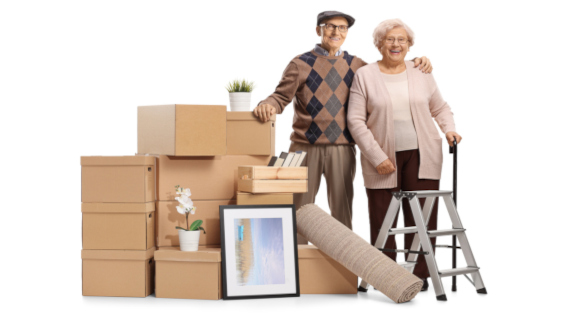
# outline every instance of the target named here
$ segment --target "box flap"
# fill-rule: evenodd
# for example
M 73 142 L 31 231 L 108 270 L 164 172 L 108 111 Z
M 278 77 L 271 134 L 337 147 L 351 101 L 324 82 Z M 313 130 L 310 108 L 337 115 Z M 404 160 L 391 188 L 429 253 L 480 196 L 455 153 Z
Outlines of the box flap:
M 129 166 L 142 165 L 147 166 L 147 165 L 151 166 L 155 165 L 155 157 L 149 156 L 81 156 L 81 166 L 118 166 L 116 165 Z
M 82 203 L 82 212 L 85 213 L 147 213 L 155 211 L 155 202 L 147 202 L 145 203 Z
M 90 259 L 113 260 L 146 260 L 154 257 L 155 249 L 154 247 L 145 251 L 131 250 L 81 250 L 81 259 Z
M 229 111 L 226 113 L 226 117 L 227 121 L 248 121 L 259 120 L 251 111 L 243 112 L 233 112 Z M 276 120 L 276 115 L 272 115 L 270 118 L 271 122 Z
M 201 247 L 196 251 L 190 252 L 186 252 L 180 251 L 179 247 L 162 247 L 156 251 L 154 256 L 156 261 L 176 261 L 199 262 L 221 262 L 221 248 L 205 248 Z
M 298 245 L 298 258 L 301 259 L 330 259 L 330 257 L 325 254 L 316 247 L 317 246 L 311 245 Z

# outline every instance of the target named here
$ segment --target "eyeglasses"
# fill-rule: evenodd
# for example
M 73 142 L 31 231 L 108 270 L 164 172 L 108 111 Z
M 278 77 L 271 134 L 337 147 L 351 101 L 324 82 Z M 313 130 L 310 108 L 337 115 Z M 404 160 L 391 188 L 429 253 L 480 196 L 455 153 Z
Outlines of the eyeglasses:
M 388 44 L 392 44 L 396 41 L 400 44 L 407 44 L 409 42 L 408 39 L 404 38 L 396 38 L 398 39 L 392 38 L 391 37 L 384 40 Z
M 338 25 L 331 24 L 325 23 L 327 24 L 321 24 L 318 26 L 324 27 L 328 30 L 331 31 L 335 30 L 337 27 L 339 31 L 343 33 L 347 32 L 349 27 L 346 25 L 342 25 L 336 26 Z

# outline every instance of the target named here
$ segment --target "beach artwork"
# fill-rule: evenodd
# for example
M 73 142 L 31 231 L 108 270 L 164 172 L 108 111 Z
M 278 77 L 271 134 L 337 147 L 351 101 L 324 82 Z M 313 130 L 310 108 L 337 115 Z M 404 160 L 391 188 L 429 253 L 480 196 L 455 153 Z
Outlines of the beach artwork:
M 251 219 L 234 219 L 236 269 L 237 281 L 237 286 L 285 284 L 285 269 L 283 233 L 283 223 L 281 218 L 255 218 Z

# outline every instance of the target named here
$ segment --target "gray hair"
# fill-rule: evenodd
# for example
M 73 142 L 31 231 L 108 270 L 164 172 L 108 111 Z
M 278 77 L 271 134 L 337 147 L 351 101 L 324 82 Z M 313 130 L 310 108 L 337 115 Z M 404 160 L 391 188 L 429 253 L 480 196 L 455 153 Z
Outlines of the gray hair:
M 385 38 L 387 33 L 391 30 L 395 28 L 400 27 L 404 28 L 407 33 L 408 37 L 409 44 L 410 48 L 414 43 L 414 33 L 402 20 L 398 19 L 389 19 L 380 23 L 374 30 L 373 35 L 374 45 L 379 48 L 382 42 Z

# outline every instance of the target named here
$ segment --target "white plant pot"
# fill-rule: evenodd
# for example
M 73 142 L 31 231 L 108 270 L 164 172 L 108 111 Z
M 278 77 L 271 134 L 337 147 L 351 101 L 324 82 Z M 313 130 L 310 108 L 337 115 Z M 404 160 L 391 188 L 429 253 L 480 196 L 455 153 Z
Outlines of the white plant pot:
M 201 231 L 200 230 L 194 231 L 192 231 L 178 230 L 179 237 L 180 249 L 182 251 L 197 251 L 198 249 L 200 235 Z
M 233 111 L 250 111 L 251 93 L 252 92 L 237 92 L 233 93 L 229 93 L 230 101 L 230 110 Z

